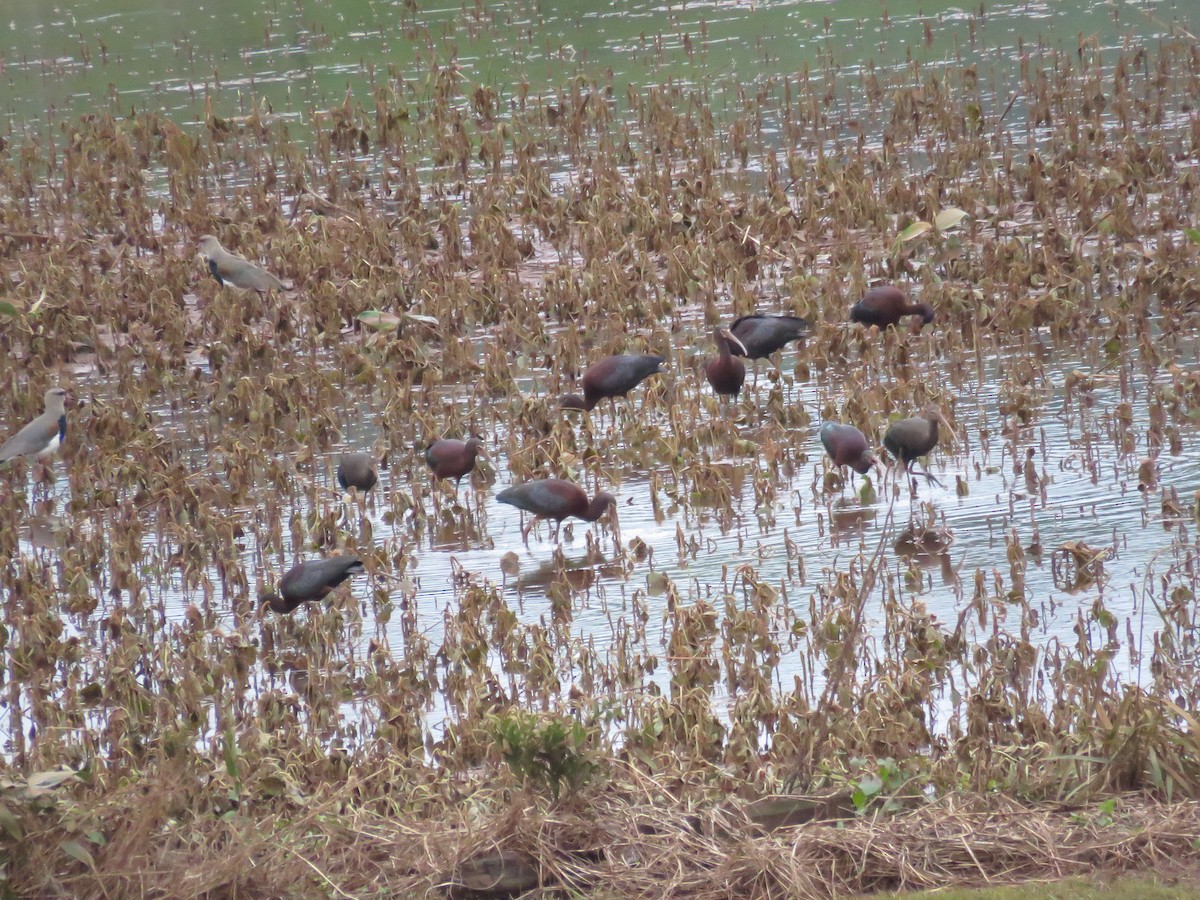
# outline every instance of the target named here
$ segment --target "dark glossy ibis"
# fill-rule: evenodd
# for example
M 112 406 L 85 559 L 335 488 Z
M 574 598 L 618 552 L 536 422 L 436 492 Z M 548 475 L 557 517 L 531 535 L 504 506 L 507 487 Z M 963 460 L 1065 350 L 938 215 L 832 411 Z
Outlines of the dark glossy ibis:
M 884 448 L 899 461 L 903 469 L 907 469 L 910 463 L 930 453 L 936 446 L 939 440 L 939 423 L 946 423 L 939 410 L 926 410 L 919 416 L 908 418 L 894 422 L 887 428 L 883 440 Z M 940 484 L 927 470 L 923 475 L 936 484 Z
M 378 478 L 374 461 L 370 454 L 360 452 L 344 454 L 340 459 L 337 470 L 337 481 L 344 491 L 353 488 L 365 492 L 370 490 L 376 485 Z
M 44 412 L 23 427 L 0 447 L 0 462 L 4 462 L 24 456 L 41 457 L 53 453 L 65 439 L 67 423 L 65 413 L 66 393 L 65 389 L 57 387 L 46 391 L 44 395 Z
M 659 374 L 666 358 L 653 354 L 608 356 L 589 365 L 582 378 L 583 395 L 571 394 L 563 397 L 560 405 L 564 408 L 590 411 L 604 398 L 613 399 L 615 408 L 615 398 L 626 394 L 650 375 Z
M 440 439 L 431 443 L 425 451 L 425 459 L 435 478 L 455 478 L 456 487 L 460 485 L 462 477 L 473 471 L 482 442 L 479 438 L 472 438 L 465 442 L 457 439 Z
M 868 290 L 861 300 L 852 307 L 850 315 L 851 321 L 869 326 L 873 325 L 883 329 L 889 326 L 896 326 L 903 317 L 911 315 L 920 315 L 920 322 L 915 324 L 914 330 L 919 331 L 923 326 L 932 322 L 935 316 L 934 309 L 927 303 L 910 303 L 905 293 L 892 285 L 878 285 Z
M 351 576 L 365 572 L 360 558 L 349 555 L 339 555 L 320 560 L 306 561 L 295 566 L 286 573 L 280 582 L 278 592 L 264 594 L 260 599 L 260 607 L 269 606 L 273 611 L 283 614 L 292 612 L 304 602 L 321 600 L 335 588 Z
M 872 451 L 865 435 L 858 429 L 850 425 L 829 421 L 822 424 L 819 433 L 819 437 L 824 448 L 836 466 L 848 466 L 859 474 L 865 474 L 873 467 L 882 470 L 882 465 Z
M 744 357 L 747 349 L 738 338 L 732 335 L 728 329 L 718 328 L 713 334 L 719 353 L 718 357 L 707 362 L 705 369 L 707 381 L 719 396 L 736 398 L 744 383 L 746 373 L 745 364 L 733 354 L 738 349 Z
M 585 491 L 578 485 L 562 479 L 549 478 L 512 486 L 497 494 L 496 500 L 535 515 L 522 531 L 523 539 L 527 541 L 529 532 L 539 519 L 547 518 L 556 520 L 556 532 L 563 519 L 572 517 L 595 523 L 609 506 L 615 506 L 617 500 L 610 493 L 600 492 L 589 502 Z
M 274 276 L 261 267 L 225 250 L 215 236 L 205 234 L 198 241 L 201 254 L 205 257 L 210 272 L 220 285 L 228 283 L 243 289 L 251 289 L 264 294 L 272 290 L 283 289 L 283 284 Z
M 768 357 L 791 342 L 804 338 L 809 330 L 809 322 L 802 318 L 793 316 L 754 314 L 740 317 L 732 324 L 730 331 L 741 343 L 741 348 L 731 346 L 731 351 L 736 355 L 752 359 L 760 359 Z

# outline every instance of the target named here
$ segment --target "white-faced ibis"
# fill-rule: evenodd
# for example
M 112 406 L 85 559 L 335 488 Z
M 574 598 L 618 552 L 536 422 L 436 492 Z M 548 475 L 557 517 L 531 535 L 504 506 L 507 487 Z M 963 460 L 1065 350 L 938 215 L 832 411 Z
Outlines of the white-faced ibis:
M 939 423 L 945 421 L 940 412 L 931 409 L 925 411 L 919 416 L 893 422 L 886 430 L 883 440 L 884 448 L 901 463 L 902 468 L 907 469 L 910 463 L 930 453 L 939 441 Z M 923 475 L 935 484 L 940 484 L 927 470 Z
M 280 582 L 278 592 L 264 594 L 260 599 L 260 606 L 268 606 L 277 613 L 290 613 L 304 602 L 321 600 L 336 587 L 346 581 L 350 576 L 363 573 L 364 569 L 361 559 L 350 555 L 339 555 L 320 560 L 306 561 L 295 566 L 286 573 Z
M 589 365 L 582 377 L 583 395 L 571 394 L 563 397 L 561 404 L 562 408 L 590 411 L 604 398 L 613 399 L 615 408 L 615 398 L 626 394 L 649 376 L 660 373 L 666 358 L 653 354 L 608 356 Z
M 227 282 L 237 287 L 266 293 L 274 289 L 282 289 L 283 285 L 277 278 L 262 268 L 224 249 L 216 237 L 204 234 L 199 240 L 199 248 L 206 260 L 210 271 L 219 284 L 223 285 Z
M 47 390 L 44 396 L 44 412 L 26 425 L 0 447 L 0 462 L 5 462 L 19 457 L 41 457 L 53 453 L 65 439 L 67 423 L 65 413 L 66 391 L 58 387 Z
M 720 396 L 736 397 L 744 383 L 746 372 L 744 363 L 734 355 L 734 351 L 740 350 L 742 355 L 746 355 L 746 349 L 742 342 L 727 329 L 719 327 L 713 334 L 719 353 L 718 357 L 707 362 L 705 369 L 707 381 L 716 393 Z
M 891 285 L 878 285 L 868 290 L 861 300 L 852 307 L 850 315 L 851 321 L 869 326 L 874 325 L 881 329 L 898 325 L 901 318 L 911 315 L 921 316 L 921 321 L 915 324 L 914 330 L 919 331 L 923 326 L 932 322 L 935 316 L 934 309 L 927 303 L 910 303 L 906 295 L 899 289 Z
M 462 478 L 474 469 L 477 456 L 482 445 L 482 441 L 476 437 L 464 442 L 456 439 L 440 439 L 430 443 L 425 452 L 425 459 L 435 478 L 454 478 L 458 488 Z
M 522 531 L 523 539 L 527 541 L 529 532 L 539 519 L 547 518 L 556 520 L 556 530 L 564 518 L 573 517 L 594 523 L 611 506 L 615 506 L 617 500 L 610 493 L 600 492 L 589 502 L 585 491 L 578 485 L 562 479 L 549 478 L 512 486 L 497 494 L 496 500 L 535 515 Z
M 340 459 L 337 470 L 337 480 L 343 490 L 348 490 L 352 487 L 363 492 L 369 491 L 376 485 L 378 478 L 374 461 L 370 454 L 362 452 L 344 454 Z
M 732 325 L 729 332 L 741 342 L 741 347 L 734 346 L 730 349 L 736 355 L 752 359 L 766 358 L 791 342 L 804 338 L 809 330 L 809 322 L 803 318 L 792 316 L 755 314 L 739 317 Z
M 859 474 L 865 474 L 873 467 L 882 470 L 882 465 L 872 451 L 865 435 L 858 429 L 850 425 L 828 421 L 820 427 L 819 437 L 826 452 L 837 466 L 848 466 Z

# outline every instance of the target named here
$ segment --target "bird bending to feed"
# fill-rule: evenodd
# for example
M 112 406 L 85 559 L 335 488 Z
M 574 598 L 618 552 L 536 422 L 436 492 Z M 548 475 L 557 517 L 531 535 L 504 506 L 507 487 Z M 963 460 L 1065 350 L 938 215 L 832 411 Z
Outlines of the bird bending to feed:
M 902 468 L 906 470 L 910 463 L 932 451 L 939 441 L 939 422 L 946 423 L 941 413 L 934 409 L 927 409 L 919 416 L 908 418 L 894 422 L 887 428 L 883 440 L 884 448 L 899 460 Z M 940 486 L 940 482 L 927 471 L 922 474 L 930 481 Z
M 277 613 L 285 614 L 293 611 L 304 602 L 321 600 L 335 588 L 350 577 L 364 572 L 364 566 L 359 558 L 349 555 L 341 555 L 319 560 L 301 562 L 286 573 L 280 582 L 278 592 L 264 594 L 260 599 L 260 607 L 268 606 Z
M 0 463 L 24 456 L 41 457 L 54 452 L 65 439 L 67 424 L 65 413 L 66 390 L 57 386 L 46 391 L 44 395 L 44 412 L 26 425 L 0 447 Z
M 221 286 L 227 282 L 241 288 L 266 293 L 274 289 L 284 289 L 281 281 L 264 269 L 224 249 L 216 237 L 204 234 L 199 240 L 199 250 L 206 260 L 210 272 Z
M 378 478 L 373 459 L 370 454 L 362 452 L 342 454 L 337 470 L 337 480 L 343 490 L 348 490 L 352 487 L 364 492 L 371 490 L 377 484 Z
M 914 331 L 919 331 L 923 326 L 932 322 L 935 316 L 934 309 L 927 303 L 910 303 L 906 295 L 899 289 L 891 285 L 880 285 L 870 288 L 862 299 L 851 308 L 850 320 L 868 326 L 874 325 L 882 329 L 898 325 L 901 318 L 911 315 L 920 315 L 921 321 L 914 324 Z
M 477 438 L 472 438 L 466 442 L 454 439 L 440 439 L 430 443 L 425 452 L 425 459 L 435 478 L 455 478 L 456 488 L 460 485 L 462 477 L 470 473 L 475 467 L 477 454 L 482 446 L 482 441 Z
M 549 478 L 512 486 L 499 493 L 496 498 L 500 502 L 535 515 L 522 531 L 523 539 L 527 541 L 529 532 L 540 518 L 556 519 L 556 531 L 564 518 L 574 517 L 593 523 L 602 516 L 608 507 L 616 504 L 616 498 L 607 492 L 600 492 L 589 502 L 585 491 L 578 485 L 562 479 Z
M 848 466 L 859 474 L 866 474 L 873 467 L 882 471 L 882 465 L 872 451 L 864 434 L 854 426 L 831 421 L 827 421 L 820 427 L 819 438 L 826 452 L 837 467 Z
M 705 369 L 707 382 L 719 396 L 736 398 L 744 383 L 746 372 L 745 365 L 740 358 L 733 355 L 739 348 L 745 356 L 745 345 L 726 328 L 718 328 L 713 334 L 719 353 L 718 357 L 707 362 Z
M 588 366 L 582 378 L 583 395 L 571 394 L 563 397 L 560 404 L 562 408 L 590 411 L 604 398 L 613 399 L 615 410 L 615 398 L 626 394 L 650 375 L 662 373 L 661 366 L 666 361 L 664 357 L 652 354 L 635 355 L 616 355 L 603 358 Z
M 801 317 L 754 314 L 740 317 L 734 321 L 730 329 L 733 336 L 737 338 L 741 346 L 730 347 L 733 354 L 751 359 L 759 359 L 768 357 L 791 342 L 805 337 L 809 329 L 809 322 Z

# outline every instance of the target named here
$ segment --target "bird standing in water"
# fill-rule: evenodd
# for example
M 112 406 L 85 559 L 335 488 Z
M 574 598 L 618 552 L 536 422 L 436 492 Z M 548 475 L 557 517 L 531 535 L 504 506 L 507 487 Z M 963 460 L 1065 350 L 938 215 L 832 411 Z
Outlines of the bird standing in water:
M 739 340 L 740 346 L 730 347 L 735 355 L 754 360 L 766 358 L 785 347 L 788 343 L 805 338 L 809 329 L 809 322 L 801 317 L 779 315 L 752 314 L 740 317 L 734 321 L 730 329 L 731 335 Z
M 935 314 L 934 309 L 927 303 L 910 303 L 906 295 L 899 289 L 891 285 L 880 285 L 870 288 L 862 299 L 851 308 L 850 316 L 851 321 L 884 329 L 890 326 L 897 326 L 901 318 L 911 315 L 920 315 L 920 322 L 914 324 L 914 333 L 934 320 Z
M 736 398 L 743 386 L 746 373 L 745 365 L 740 358 L 734 355 L 735 351 L 740 349 L 745 356 L 746 350 L 745 345 L 726 328 L 718 328 L 714 333 L 714 339 L 718 348 L 719 356 L 706 362 L 705 372 L 708 383 L 719 396 Z
M 425 452 L 425 459 L 435 478 L 455 478 L 456 488 L 460 485 L 461 479 L 474 469 L 477 455 L 482 445 L 482 441 L 476 437 L 465 442 L 455 439 L 440 439 L 430 443 Z
M 939 424 L 946 422 L 939 410 L 928 408 L 921 415 L 893 422 L 886 430 L 883 440 L 884 448 L 899 461 L 903 470 L 907 470 L 909 464 L 931 452 L 937 445 L 940 437 Z M 939 481 L 927 469 L 923 474 L 929 481 L 941 486 Z
M 65 413 L 67 391 L 59 386 L 46 391 L 44 395 L 44 412 L 23 427 L 0 447 L 0 463 L 23 457 L 43 458 L 48 456 L 58 449 L 66 437 L 67 421 Z
M 498 501 L 534 515 L 522 531 L 523 540 L 528 541 L 528 534 L 539 519 L 547 518 L 556 520 L 555 534 L 564 518 L 575 517 L 590 522 L 598 520 L 610 506 L 615 506 L 617 500 L 610 493 L 600 492 L 589 502 L 585 491 L 579 486 L 563 479 L 549 478 L 512 486 L 497 494 Z
M 604 398 L 612 399 L 615 416 L 615 398 L 626 394 L 650 375 L 661 373 L 665 357 L 653 354 L 608 356 L 593 363 L 585 370 L 582 380 L 583 395 L 571 394 L 564 396 L 560 403 L 561 408 L 590 411 Z
M 321 600 L 351 576 L 365 572 L 361 559 L 350 555 L 337 555 L 325 559 L 302 562 L 290 569 L 280 581 L 278 591 L 262 595 L 260 599 L 260 609 L 266 605 L 279 614 L 289 614 L 305 602 Z
M 373 459 L 370 454 L 358 452 L 344 454 L 339 461 L 337 472 L 337 480 L 343 490 L 348 490 L 352 487 L 362 492 L 370 491 L 377 484 L 378 478 Z
M 873 467 L 882 471 L 882 465 L 872 451 L 865 435 L 854 426 L 830 421 L 826 421 L 820 428 L 819 437 L 826 452 L 837 467 L 848 466 L 859 474 L 867 474 Z
M 215 236 L 205 235 L 199 239 L 199 250 L 206 260 L 210 272 L 220 285 L 228 283 L 240 288 L 254 290 L 260 293 L 267 293 L 273 290 L 282 290 L 284 286 L 280 280 L 259 266 L 225 250 Z

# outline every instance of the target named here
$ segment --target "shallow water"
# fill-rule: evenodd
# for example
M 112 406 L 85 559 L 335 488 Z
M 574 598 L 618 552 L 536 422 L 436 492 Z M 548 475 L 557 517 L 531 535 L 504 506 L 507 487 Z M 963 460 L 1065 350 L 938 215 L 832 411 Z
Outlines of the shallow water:
M 340 0 L 334 3 L 222 0 L 200 4 L 143 0 L 80 0 L 64 5 L 15 0 L 6 4 L 0 42 L 0 108 L 15 129 L 34 128 L 83 112 L 160 110 L 182 121 L 203 116 L 204 97 L 211 96 L 218 116 L 248 115 L 265 102 L 277 114 L 301 124 L 311 109 L 340 104 L 349 88 L 359 102 L 369 106 L 372 88 L 394 76 L 420 85 L 424 59 L 455 60 L 470 80 L 499 85 L 506 97 L 522 79 L 534 86 L 561 84 L 572 72 L 613 70 L 618 84 L 672 76 L 687 81 L 703 76 L 734 84 L 801 70 L 828 53 L 850 74 L 867 60 L 887 68 L 911 60 L 1009 65 L 1019 44 L 1073 47 L 1083 34 L 1107 48 L 1118 47 L 1125 34 L 1154 35 L 1166 32 L 1180 12 L 1169 0 L 1117 7 L 1101 2 L 988 3 L 982 14 L 945 2 L 842 0 L 836 4 L 796 0 L 670 4 L 639 2 L 444 4 L 421 4 L 416 15 L 400 0 Z
M 928 379 L 953 382 L 956 440 L 935 452 L 929 467 L 945 487 L 893 475 L 872 504 L 856 501 L 857 477 L 840 492 L 822 488 L 828 465 L 817 439 L 821 408 L 841 404 L 844 379 L 855 366 L 833 367 L 798 381 L 791 371 L 809 350 L 786 351 L 781 358 L 787 408 L 808 411 L 808 426 L 772 428 L 785 445 L 786 463 L 773 470 L 761 457 L 728 460 L 733 502 L 728 506 L 702 497 L 676 503 L 666 465 L 653 460 L 614 462 L 612 483 L 600 485 L 618 496 L 619 540 L 606 524 L 567 523 L 557 544 L 544 523 L 522 544 L 520 513 L 493 498 L 510 480 L 502 430 L 488 435 L 489 465 L 498 475 L 492 487 L 434 488 L 446 525 L 415 534 L 388 499 L 398 494 L 429 496 L 429 474 L 417 449 L 392 446 L 367 415 L 344 409 L 344 444 L 296 472 L 301 509 L 344 507 L 343 528 L 361 537 L 364 518 L 376 543 L 409 557 L 407 572 L 389 585 L 355 583 L 364 621 L 347 635 L 361 648 L 373 637 L 401 655 L 409 626 L 436 647 L 444 636 L 444 612 L 456 605 L 467 583 L 495 584 L 523 624 L 558 620 L 557 604 L 570 598 L 572 635 L 604 657 L 617 635 L 638 634 L 636 609 L 650 612 L 642 637 L 633 643 L 650 657 L 666 652 L 664 574 L 687 601 L 741 596 L 746 573 L 779 591 L 795 615 L 806 619 L 815 593 L 883 547 L 884 571 L 866 605 L 866 623 L 878 642 L 885 639 L 881 604 L 896 591 L 906 604 L 919 600 L 946 625 L 954 627 L 981 579 L 994 606 L 1014 587 L 1005 541 L 1011 534 L 1028 555 L 1023 596 L 1041 615 L 1037 645 L 1075 644 L 1080 623 L 1105 643 L 1092 611 L 1097 604 L 1138 632 L 1113 658 L 1113 669 L 1136 680 L 1144 673 L 1130 662 L 1129 650 L 1147 651 L 1150 634 L 1161 626 L 1149 601 L 1163 592 L 1155 580 L 1193 555 L 1192 522 L 1164 522 L 1158 492 L 1172 486 L 1187 499 L 1200 483 L 1196 428 L 1181 432 L 1182 452 L 1160 456 L 1158 489 L 1138 491 L 1138 466 L 1146 451 L 1148 381 L 1135 364 L 1123 368 L 1124 378 L 1106 372 L 1086 398 L 1065 402 L 1063 386 L 1071 372 L 1104 370 L 1101 359 L 1052 352 L 1048 341 L 1041 345 L 1048 385 L 1045 399 L 1030 426 L 1018 428 L 999 412 L 1003 359 L 988 356 L 966 379 L 930 358 L 916 366 Z M 339 498 L 333 473 L 342 450 L 377 451 L 389 446 L 390 466 L 363 507 Z M 1098 551 L 1112 548 L 1099 580 L 1072 591 L 1054 583 L 1052 553 L 1065 541 L 1081 541 Z M 264 558 L 255 543 L 262 515 L 246 508 L 242 561 L 251 588 L 281 575 L 293 556 Z M 900 534 L 913 520 L 953 535 L 948 552 L 906 557 L 893 549 Z M 744 392 L 733 427 L 750 436 L 760 435 L 771 366 L 761 361 L 758 387 Z M 159 434 L 186 448 L 208 411 L 187 408 L 160 414 Z M 643 403 L 643 386 L 618 405 L 618 417 L 648 417 L 647 427 L 671 430 L 669 409 Z M 822 675 L 807 671 L 799 653 L 783 657 L 776 674 L 782 687 L 798 678 L 820 688 Z M 198 598 L 170 578 L 159 595 L 172 619 Z M 1133 452 L 1121 452 L 1113 430 L 1119 404 L 1133 404 Z M 671 376 L 679 390 L 708 392 L 680 353 Z M 380 588 L 407 612 L 380 627 L 372 594 Z M 785 482 L 767 505 L 756 502 L 755 472 Z M 219 626 L 232 632 L 238 628 L 229 596 L 217 602 Z M 609 440 L 607 403 L 591 423 L 599 447 Z M 527 393 L 545 393 L 546 373 L 533 370 L 520 382 Z M 146 558 L 167 557 L 171 548 L 148 530 Z M 1030 451 L 1042 491 L 1014 468 Z M 698 421 L 726 421 L 731 416 L 713 402 Z M 643 542 L 650 556 L 636 561 L 621 552 Z M 504 558 L 515 555 L 520 572 L 504 575 Z M 1182 355 L 1196 353 L 1195 337 L 1179 344 Z M 913 338 L 914 347 L 930 350 L 934 337 Z M 664 688 L 670 675 L 662 668 L 650 678 Z M 679 536 L 693 547 L 680 550 Z
M 622 422 L 634 416 L 647 431 L 710 427 L 737 428 L 752 447 L 765 439 L 781 444 L 777 465 L 762 455 L 714 459 L 700 466 L 731 486 L 731 504 L 693 493 L 699 471 L 675 473 L 655 452 L 614 457 L 605 487 L 618 495 L 619 540 L 607 526 L 575 523 L 562 530 L 561 550 L 573 574 L 565 577 L 544 524 L 523 544 L 520 513 L 493 500 L 510 479 L 502 412 L 494 416 L 487 439 L 494 486 L 437 492 L 447 527 L 415 532 L 396 511 L 395 493 L 429 497 L 428 474 L 416 448 L 392 446 L 369 403 L 356 398 L 339 411 L 344 445 L 296 468 L 294 493 L 303 514 L 337 505 L 332 474 L 342 449 L 389 450 L 390 464 L 364 513 L 375 543 L 410 557 L 409 571 L 390 584 L 354 586 L 365 616 L 362 640 L 382 636 L 398 655 L 406 642 L 400 615 L 377 629 L 368 597 L 374 587 L 409 605 L 417 631 L 435 646 L 441 641 L 444 610 L 457 603 L 467 582 L 499 584 L 523 623 L 553 620 L 561 596 L 571 599 L 573 633 L 603 656 L 643 609 L 651 612 L 640 647 L 650 656 L 665 652 L 663 574 L 689 599 L 717 599 L 742 589 L 735 575 L 747 565 L 803 617 L 818 589 L 883 546 L 887 566 L 867 606 L 867 626 L 883 641 L 881 603 L 890 591 L 921 601 L 944 623 L 956 623 L 980 582 L 994 606 L 1014 587 L 1008 542 L 1027 551 L 1023 596 L 1040 611 L 1041 645 L 1072 644 L 1092 628 L 1094 606 L 1147 627 L 1113 659 L 1115 668 L 1136 680 L 1144 673 L 1129 657 L 1157 626 L 1150 602 L 1166 569 L 1192 558 L 1191 521 L 1162 523 L 1161 491 L 1173 486 L 1186 502 L 1200 484 L 1196 427 L 1179 428 L 1180 452 L 1161 455 L 1157 488 L 1138 491 L 1138 466 L 1147 452 L 1149 378 L 1135 355 L 1113 371 L 1097 346 L 1065 352 L 1042 334 L 1034 339 L 1046 379 L 1030 425 L 1019 428 L 1001 410 L 1003 380 L 1029 346 L 992 349 L 964 372 L 940 359 L 931 333 L 912 339 L 915 375 L 952 393 L 956 441 L 935 453 L 930 468 L 946 487 L 902 480 L 864 507 L 861 523 L 832 527 L 836 502 L 853 504 L 857 479 L 842 494 L 821 489 L 827 468 L 816 436 L 824 408 L 843 409 L 845 385 L 861 359 L 795 376 L 808 348 L 782 354 L 780 387 L 786 407 L 806 414 L 807 425 L 771 424 L 764 413 L 773 384 L 766 361 L 739 403 L 736 421 L 712 402 L 695 421 L 677 422 L 660 394 L 707 392 L 693 366 L 707 351 L 706 330 L 694 314 L 672 350 L 672 374 L 617 405 Z M 1100 3 L 1062 23 L 1066 3 L 993 7 L 982 20 L 951 9 L 936 20 L 931 42 L 924 41 L 925 16 L 915 4 L 893 4 L 887 25 L 877 20 L 878 4 L 689 4 L 682 9 L 640 4 L 617 14 L 606 3 L 574 16 L 516 3 L 467 26 L 459 7 L 424 11 L 410 41 L 392 23 L 405 20 L 402 4 L 270 5 L 242 14 L 245 4 L 218 4 L 151 15 L 159 4 L 126 3 L 121 14 L 97 0 L 50 14 L 39 4 L 16 4 L 4 53 L 5 107 L 12 129 L 37 128 L 90 108 L 152 108 L 183 116 L 200 116 L 207 87 L 224 115 L 246 114 L 266 97 L 277 114 L 303 122 L 307 109 L 340 103 L 348 82 L 361 101 L 390 65 L 403 75 L 420 53 L 454 54 L 471 76 L 490 81 L 502 67 L 552 84 L 580 66 L 613 67 L 629 80 L 676 71 L 693 78 L 683 35 L 703 46 L 704 71 L 735 84 L 739 69 L 787 74 L 830 51 L 902 67 L 909 52 L 929 61 L 952 60 L 965 49 L 995 64 L 1061 21 L 1047 42 L 1070 44 L 1079 32 L 1096 33 L 1103 47 L 1117 46 L 1126 24 Z M 155 428 L 200 468 L 210 464 L 195 435 L 207 432 L 210 412 L 164 397 Z M 1054 584 L 1052 554 L 1066 540 L 1112 550 L 1101 579 L 1076 591 Z M 300 550 L 265 558 L 256 544 L 259 510 L 246 507 L 241 559 L 251 590 L 281 575 Z M 912 562 L 892 550 L 899 533 L 912 521 L 949 531 L 949 551 Z M 170 575 L 159 587 L 169 618 L 178 618 L 195 596 Z M 102 400 L 120 389 L 100 373 L 78 375 L 78 394 Z M 467 384 L 459 394 L 429 396 L 430 406 L 456 409 L 463 420 L 476 400 Z M 517 376 L 524 394 L 550 396 L 550 374 L 531 367 Z M 820 684 L 821 674 L 805 671 L 797 653 L 777 666 L 781 686 L 796 678 Z M 1096 388 L 1067 402 L 1064 385 L 1074 370 L 1099 374 Z M 592 420 L 593 440 L 603 453 L 614 442 L 606 403 Z M 170 542 L 148 527 L 147 558 L 166 558 Z M 765 270 L 762 296 L 776 296 L 783 271 Z M 1013 470 L 1031 448 L 1038 484 Z M 363 523 L 351 504 L 342 524 L 361 536 Z M 1179 338 L 1179 358 L 1196 359 L 1196 339 Z M 221 625 L 235 629 L 229 597 L 221 597 Z M 641 542 L 650 554 L 630 562 L 621 552 Z M 503 576 L 502 560 L 515 553 L 521 571 Z M 1149 17 L 1132 27 L 1155 34 L 1161 26 Z M 1144 9 L 1164 21 L 1171 7 L 1151 4 Z M 1118 406 L 1131 403 L 1132 423 L 1121 425 Z M 999 73 L 993 96 L 1006 96 L 1005 74 Z M 764 482 L 778 487 L 759 500 Z

